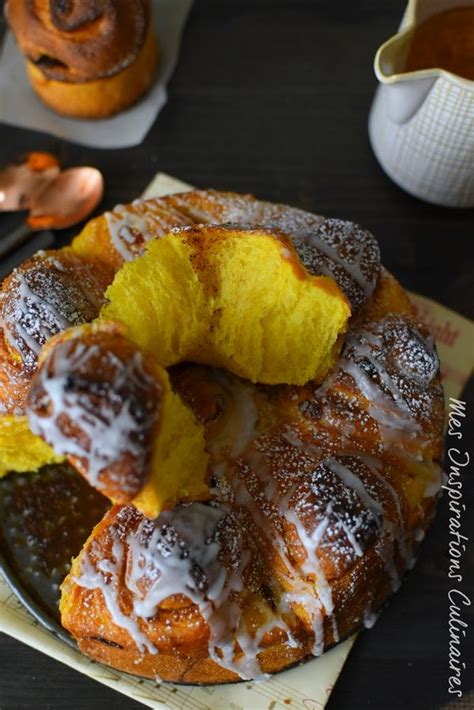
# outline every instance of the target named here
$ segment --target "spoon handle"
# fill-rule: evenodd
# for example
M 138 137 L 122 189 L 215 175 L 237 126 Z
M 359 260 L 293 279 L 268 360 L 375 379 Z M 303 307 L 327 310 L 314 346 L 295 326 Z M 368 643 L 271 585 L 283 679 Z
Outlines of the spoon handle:
M 32 233 L 32 231 L 26 222 L 24 223 L 4 237 L 0 237 L 0 258 L 2 258 L 25 242 Z

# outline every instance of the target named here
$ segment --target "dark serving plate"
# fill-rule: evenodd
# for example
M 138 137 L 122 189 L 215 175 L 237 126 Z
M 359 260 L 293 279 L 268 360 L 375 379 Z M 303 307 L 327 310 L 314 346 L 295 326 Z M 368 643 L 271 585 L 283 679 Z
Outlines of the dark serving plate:
M 77 647 L 71 635 L 60 625 L 59 609 L 60 585 L 69 571 L 72 558 L 78 554 L 93 528 L 100 521 L 109 505 L 109 501 L 95 490 L 67 464 L 45 466 L 37 472 L 11 473 L 0 480 L 0 569 L 6 581 L 16 596 L 40 624 L 70 646 Z

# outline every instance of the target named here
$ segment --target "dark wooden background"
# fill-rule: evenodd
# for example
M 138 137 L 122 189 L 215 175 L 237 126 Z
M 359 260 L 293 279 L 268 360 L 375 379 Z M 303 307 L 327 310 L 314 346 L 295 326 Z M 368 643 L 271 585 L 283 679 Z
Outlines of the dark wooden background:
M 251 192 L 263 198 L 282 201 L 317 212 L 358 221 L 373 231 L 380 242 L 385 265 L 409 288 L 433 298 L 467 316 L 474 316 L 474 210 L 447 210 L 426 205 L 404 194 L 385 177 L 372 155 L 367 139 L 367 116 L 376 83 L 372 71 L 373 54 L 380 43 L 396 30 L 404 8 L 403 0 L 237 0 L 196 0 L 184 35 L 179 65 L 169 87 L 169 102 L 142 145 L 130 150 L 100 151 L 73 145 L 45 135 L 0 125 L 0 148 L 2 163 L 26 150 L 45 149 L 58 153 L 64 165 L 91 164 L 102 169 L 107 183 L 103 209 L 136 197 L 157 171 L 167 172 L 198 186 Z M 426 540 L 418 564 L 371 632 L 362 633 L 341 675 L 329 703 L 329 709 L 424 710 L 447 708 L 448 647 L 447 500 L 443 499 L 435 523 Z M 138 704 L 82 676 L 4 635 L 0 640 L 0 710 L 137 708 Z M 462 651 L 467 668 L 464 674 L 464 700 L 454 707 L 474 708 L 472 640 L 472 628 Z M 472 478 L 465 481 L 465 534 L 473 537 L 474 489 Z M 474 601 L 473 560 L 474 541 L 465 558 L 466 583 L 463 589 Z M 14 224 L 12 217 L 0 216 L 0 234 Z M 465 427 L 464 441 L 472 441 L 472 411 Z M 465 395 L 474 403 L 472 384 Z M 61 235 L 61 243 L 73 234 Z

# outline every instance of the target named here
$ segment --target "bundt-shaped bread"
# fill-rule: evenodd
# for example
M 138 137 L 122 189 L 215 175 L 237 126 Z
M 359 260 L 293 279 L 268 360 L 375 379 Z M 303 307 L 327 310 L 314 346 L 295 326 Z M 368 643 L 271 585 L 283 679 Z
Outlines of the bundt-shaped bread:
M 104 274 L 104 286 L 95 309 L 78 316 L 79 323 L 96 318 L 102 308 L 99 324 L 56 335 L 77 322 L 65 316 L 48 330 L 15 331 L 10 319 L 4 332 L 5 362 L 0 368 L 9 414 L 24 413 L 25 392 L 31 388 L 28 410 L 34 429 L 67 455 L 90 478 L 90 453 L 100 449 L 92 434 L 99 430 L 108 452 L 115 453 L 114 440 L 128 465 L 118 469 L 110 458 L 97 472 L 112 499 L 132 502 L 113 506 L 89 537 L 62 586 L 61 619 L 83 651 L 96 660 L 147 677 L 195 683 L 214 683 L 262 677 L 322 652 L 373 618 L 413 563 L 434 508 L 441 481 L 443 402 L 438 360 L 430 333 L 414 319 L 405 291 L 381 266 L 374 237 L 355 225 L 232 194 L 209 191 L 187 193 L 121 207 L 89 224 L 70 249 L 79 264 Z M 204 308 L 219 307 L 220 288 L 206 290 L 212 272 L 215 285 L 227 277 L 237 300 L 237 275 L 221 269 L 223 261 L 205 253 L 204 235 L 223 235 L 246 238 L 254 256 L 271 237 L 268 264 L 240 263 L 243 297 L 251 293 L 250 282 L 254 278 L 258 295 L 255 312 L 266 303 L 258 290 L 260 275 L 276 293 L 281 314 L 287 288 L 296 288 L 295 311 L 307 303 L 291 279 L 282 281 L 278 270 L 297 264 L 309 285 L 322 276 L 334 280 L 331 292 L 340 311 L 347 297 L 353 312 L 348 323 L 334 328 L 332 342 L 341 348 L 337 358 L 303 384 L 256 383 L 262 372 L 242 378 L 240 366 L 210 358 L 210 335 L 203 352 L 179 350 L 181 337 L 187 338 L 194 297 L 206 325 L 215 323 Z M 163 413 L 164 392 L 176 398 L 202 437 L 201 452 L 205 454 L 207 493 L 178 496 L 162 497 L 155 508 L 159 517 L 148 517 L 137 509 L 137 498 L 145 492 L 142 461 L 152 462 L 161 427 L 174 418 Z M 187 471 L 190 483 L 196 479 L 196 454 L 180 452 L 163 481 Z M 37 303 L 5 285 L 1 305 L 10 298 L 10 311 Z M 282 319 L 266 340 L 269 354 L 287 337 Z M 180 355 L 161 364 L 180 362 L 169 369 L 170 384 L 157 364 L 168 350 Z M 290 238 L 289 261 L 282 262 L 281 231 Z M 249 352 L 241 334 L 231 342 L 236 354 Z M 162 326 L 167 310 L 182 327 Z M 42 314 L 59 310 L 48 294 Z M 235 304 L 236 331 L 242 327 L 241 303 Z M 104 306 L 104 294 L 112 271 L 117 273 Z M 153 487 L 160 492 L 162 471 L 157 466 Z M 160 261 L 169 279 L 158 285 Z M 307 366 L 304 351 L 297 345 L 302 372 Z M 38 355 L 47 338 L 56 336 L 42 353 L 38 372 Z M 112 316 L 123 323 L 118 330 L 104 319 Z M 149 299 L 160 304 L 151 317 L 146 288 Z M 252 314 L 242 332 L 254 331 Z M 23 360 L 36 350 L 28 368 Z M 186 296 L 179 308 L 172 299 Z M 196 226 L 225 223 L 225 228 Z M 182 424 L 184 441 L 190 425 Z M 231 316 L 231 297 L 224 303 Z M 206 279 L 198 280 L 204 263 Z M 201 362 L 181 362 L 186 356 Z
M 106 294 L 107 304 L 98 323 L 69 329 L 51 339 L 43 350 L 43 362 L 30 387 L 28 412 L 31 429 L 53 448 L 55 454 L 65 456 L 92 485 L 116 502 L 131 502 L 147 515 L 156 516 L 164 506 L 203 494 L 207 462 L 202 433 L 198 431 L 188 410 L 170 390 L 164 366 L 187 360 L 223 366 L 254 381 L 303 384 L 310 379 L 321 380 L 335 360 L 351 309 L 336 283 L 325 276 L 311 276 L 303 266 L 288 236 L 268 230 L 246 230 L 222 227 L 196 227 L 177 231 L 150 243 L 145 254 L 121 269 Z M 110 321 L 122 322 L 129 340 Z
M 440 458 L 444 401 L 438 375 L 438 362 L 429 333 L 405 311 L 406 301 L 400 288 L 400 313 L 393 312 L 397 300 L 391 277 L 383 276 L 373 300 L 377 317 L 372 321 L 369 303 L 365 320 L 350 331 L 340 359 L 321 386 L 311 381 L 305 387 L 255 385 L 222 370 L 189 364 L 172 369 L 172 384 L 206 428 L 212 501 L 174 507 L 153 521 L 140 516 L 131 506 L 113 508 L 93 532 L 64 583 L 61 605 L 62 623 L 75 635 L 82 650 L 97 660 L 142 675 L 184 682 L 214 683 L 265 676 L 321 652 L 365 623 L 370 625 L 380 607 L 398 585 L 405 570 L 411 567 L 430 518 L 441 479 Z M 389 289 L 390 313 L 382 313 L 383 292 Z

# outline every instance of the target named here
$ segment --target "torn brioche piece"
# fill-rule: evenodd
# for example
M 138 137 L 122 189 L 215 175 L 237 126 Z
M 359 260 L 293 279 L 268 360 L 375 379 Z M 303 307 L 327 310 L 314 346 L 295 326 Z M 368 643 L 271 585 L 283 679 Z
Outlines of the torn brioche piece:
M 244 229 L 232 226 L 194 226 L 170 231 L 167 237 L 150 241 L 143 256 L 123 265 L 106 293 L 108 301 L 101 311 L 100 319 L 123 322 L 131 339 L 165 367 L 184 361 L 191 361 L 224 368 L 250 381 L 268 384 L 303 384 L 310 380 L 321 381 L 336 359 L 350 314 L 349 302 L 332 278 L 311 275 L 303 265 L 289 238 L 282 232 L 266 229 Z
M 27 410 L 31 430 L 51 446 L 57 455 L 65 456 L 90 483 L 114 502 L 133 504 L 149 517 L 155 517 L 164 508 L 178 501 L 203 497 L 208 492 L 205 480 L 207 461 L 202 427 L 197 424 L 191 411 L 171 389 L 167 372 L 141 351 L 116 324 L 103 323 L 80 326 L 70 329 L 52 339 L 43 351 L 39 368 L 32 382 L 28 399 Z

